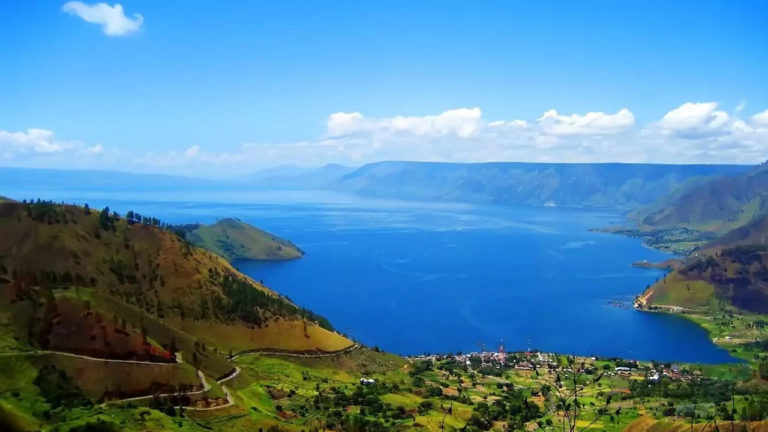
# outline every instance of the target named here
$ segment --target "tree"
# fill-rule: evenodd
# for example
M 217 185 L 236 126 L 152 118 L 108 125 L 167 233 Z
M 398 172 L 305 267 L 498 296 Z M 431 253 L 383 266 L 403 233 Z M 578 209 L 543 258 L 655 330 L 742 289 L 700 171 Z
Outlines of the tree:
M 556 406 L 564 415 L 562 427 L 563 431 L 576 432 L 579 418 L 582 413 L 582 403 L 581 398 L 586 387 L 597 383 L 602 379 L 604 372 L 596 374 L 584 361 L 577 364 L 575 356 L 567 357 L 567 361 L 555 368 L 555 383 L 554 387 Z M 579 432 L 586 430 L 608 413 L 608 407 L 611 401 L 611 394 L 608 393 L 604 405 L 596 410 L 593 420 L 582 428 L 578 429 Z M 617 417 L 620 413 L 621 407 L 614 412 Z
M 110 210 L 108 206 L 101 211 L 99 218 L 99 223 L 100 227 L 104 230 L 111 230 L 113 227 L 113 220 L 110 214 Z

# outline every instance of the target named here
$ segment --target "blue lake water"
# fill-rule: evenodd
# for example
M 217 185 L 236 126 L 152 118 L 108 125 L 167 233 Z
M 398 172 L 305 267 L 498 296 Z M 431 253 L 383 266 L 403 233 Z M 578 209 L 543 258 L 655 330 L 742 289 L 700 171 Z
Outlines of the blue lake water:
M 174 223 L 211 222 L 223 217 L 236 217 L 293 241 L 307 253 L 303 259 L 284 262 L 235 262 L 238 269 L 329 319 L 339 330 L 367 344 L 401 354 L 477 350 L 481 343 L 493 350 L 502 340 L 507 350 L 540 349 L 546 351 L 650 360 L 712 363 L 734 361 L 727 352 L 714 346 L 703 329 L 680 317 L 639 312 L 630 307 L 633 298 L 664 273 L 659 270 L 632 268 L 631 263 L 637 260 L 663 261 L 669 255 L 643 246 L 638 240 L 587 230 L 622 221 L 617 213 L 549 208 L 505 208 L 442 204 L 421 204 L 360 199 L 338 195 L 313 194 L 189 195 L 112 195 L 38 192 L 32 195 L 88 204 L 96 208 L 106 205 L 122 213 L 132 209 Z

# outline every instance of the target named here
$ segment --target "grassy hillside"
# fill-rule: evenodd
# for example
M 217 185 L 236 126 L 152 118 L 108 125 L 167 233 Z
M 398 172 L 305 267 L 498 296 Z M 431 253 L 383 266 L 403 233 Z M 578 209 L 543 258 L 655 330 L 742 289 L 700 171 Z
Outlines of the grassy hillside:
M 722 235 L 705 245 L 698 251 L 699 255 L 714 255 L 724 249 L 740 246 L 757 245 L 768 245 L 768 214 L 764 214 L 756 217 L 749 222 Z
M 688 309 L 699 309 L 707 306 L 716 298 L 724 300 L 743 310 L 765 314 L 768 314 L 768 245 L 749 245 L 722 249 L 713 255 L 697 257 L 681 268 L 674 271 L 650 287 L 639 299 L 642 306 L 676 306 Z
M 300 337 L 306 349 L 330 351 L 350 342 L 330 331 L 326 320 L 294 305 L 288 300 L 236 271 L 224 259 L 184 241 L 173 232 L 155 226 L 84 208 L 46 203 L 5 203 L 0 204 L 0 271 L 0 275 L 8 287 L 3 293 L 13 315 L 28 317 L 37 339 L 33 342 L 44 348 L 52 343 L 67 343 L 72 349 L 105 350 L 106 343 L 61 340 L 56 327 L 92 329 L 97 327 L 107 342 L 124 330 L 123 320 L 147 322 L 147 316 L 164 323 L 214 324 L 223 323 L 237 328 L 244 339 L 251 338 L 249 333 L 267 335 L 277 330 L 276 321 L 298 322 L 298 330 L 281 337 L 271 337 L 277 350 L 292 346 L 291 337 Z M 97 301 L 110 311 L 92 311 L 95 295 L 104 296 L 135 311 L 131 318 L 107 301 Z M 63 299 L 65 292 L 71 292 L 70 299 Z M 222 351 L 230 348 L 221 344 Z
M 227 218 L 210 225 L 198 225 L 189 227 L 185 235 L 186 239 L 193 244 L 213 252 L 231 261 L 237 259 L 260 260 L 279 260 L 300 258 L 303 254 L 301 250 L 290 242 L 236 219 Z
M 182 240 L 173 229 L 156 222 L 142 223 L 103 211 L 44 202 L 30 203 L 2 202 L 0 210 L 0 310 L 0 430 L 68 432 L 101 431 L 227 431 L 346 431 L 361 432 L 412 431 L 561 430 L 566 421 L 584 431 L 622 431 L 644 417 L 661 424 L 690 420 L 699 431 L 712 418 L 725 418 L 721 406 L 728 401 L 746 431 L 756 431 L 768 414 L 768 363 L 764 353 L 749 347 L 752 363 L 710 366 L 685 365 L 677 371 L 670 364 L 525 353 L 475 353 L 407 359 L 360 346 L 329 330 L 329 323 L 234 270 L 225 259 Z M 741 345 L 757 345 L 764 328 L 753 325 Z M 632 368 L 618 374 L 619 366 Z
M 768 167 L 764 164 L 739 175 L 719 177 L 685 187 L 661 198 L 659 202 L 637 210 L 629 215 L 642 226 L 660 228 L 681 227 L 723 233 L 746 224 L 756 217 L 768 212 Z

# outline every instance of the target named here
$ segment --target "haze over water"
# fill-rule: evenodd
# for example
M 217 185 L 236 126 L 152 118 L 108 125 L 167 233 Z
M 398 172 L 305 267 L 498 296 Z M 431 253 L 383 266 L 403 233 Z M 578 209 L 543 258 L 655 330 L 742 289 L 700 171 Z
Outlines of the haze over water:
M 360 199 L 341 195 L 291 194 L 216 195 L 207 197 L 166 196 L 126 195 L 81 194 L 66 197 L 59 193 L 42 197 L 89 203 L 96 208 L 106 205 L 122 213 L 132 209 L 174 223 L 211 222 L 224 217 L 236 217 L 292 241 L 307 253 L 303 259 L 285 262 L 235 262 L 236 268 L 329 319 L 337 329 L 364 343 L 401 354 L 478 350 L 481 342 L 493 350 L 502 340 L 507 350 L 537 349 L 553 352 L 622 357 L 633 359 L 713 363 L 734 361 L 727 352 L 714 346 L 705 331 L 685 318 L 634 311 L 631 307 L 632 298 L 665 273 L 659 270 L 632 268 L 631 262 L 643 259 L 658 261 L 670 256 L 643 246 L 639 240 L 587 230 L 623 221 L 617 213 L 551 208 L 512 208 L 441 204 L 424 204 Z

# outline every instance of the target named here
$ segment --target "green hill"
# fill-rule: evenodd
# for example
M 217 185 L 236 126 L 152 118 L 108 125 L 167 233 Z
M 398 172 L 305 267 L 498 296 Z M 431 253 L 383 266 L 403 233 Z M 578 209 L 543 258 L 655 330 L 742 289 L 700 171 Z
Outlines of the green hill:
M 236 219 L 227 218 L 210 225 L 196 225 L 188 227 L 185 237 L 190 242 L 195 245 L 209 250 L 231 261 L 237 259 L 260 260 L 280 260 L 300 258 L 304 254 L 301 250 L 290 242 Z
M 697 251 L 698 255 L 714 255 L 721 251 L 721 250 L 740 246 L 761 245 L 768 245 L 768 214 L 764 214 L 759 216 L 742 226 L 736 228 L 718 237 L 705 245 Z
M 571 404 L 569 423 L 574 430 L 619 432 L 651 411 L 658 421 L 677 419 L 678 413 L 671 405 L 710 405 L 727 400 L 717 389 L 737 388 L 736 408 L 751 414 L 740 418 L 748 431 L 762 430 L 755 421 L 768 416 L 760 391 L 763 381 L 760 363 L 680 370 L 651 388 L 647 377 L 663 366 L 656 363 L 530 353 L 491 352 L 441 355 L 407 359 L 361 346 L 330 330 L 329 322 L 237 272 L 225 259 L 183 240 L 184 232 L 147 217 L 124 218 L 110 212 L 44 202 L 1 202 L 0 211 L 0 361 L 0 430 L 70 432 L 97 431 L 228 431 L 417 431 L 552 430 L 564 423 L 563 408 Z M 691 391 L 685 382 L 700 373 L 705 374 L 699 391 Z M 633 368 L 626 374 L 607 373 L 620 366 Z M 702 431 L 707 417 L 691 420 Z M 575 408 L 577 398 L 587 403 Z
M 746 224 L 756 217 L 768 212 L 768 166 L 764 164 L 739 175 L 717 177 L 712 179 L 687 184 L 665 196 L 655 203 L 634 211 L 630 215 L 641 227 L 660 228 L 677 228 L 681 227 L 723 233 Z
M 715 299 L 724 300 L 740 309 L 761 314 L 768 314 L 768 244 L 749 244 L 721 249 L 709 248 L 710 255 L 700 255 L 690 259 L 687 264 L 675 270 L 651 286 L 638 300 L 641 306 L 675 306 L 688 309 L 697 309 L 706 308 Z
M 210 344 L 225 349 L 333 350 L 348 346 L 352 343 L 332 332 L 326 320 L 296 306 L 290 301 L 240 273 L 222 258 L 183 240 L 174 232 L 156 225 L 141 223 L 102 211 L 45 202 L 29 203 L 1 202 L 0 211 L 0 278 L 8 287 L 3 292 L 10 316 L 22 327 L 27 320 L 29 328 L 19 329 L 31 345 L 43 348 L 54 345 L 73 350 L 98 351 L 117 356 L 146 356 L 140 344 L 125 352 L 116 352 L 110 336 L 124 331 L 122 319 L 135 323 L 154 321 Z M 65 341 L 57 339 L 56 326 L 48 326 L 48 321 L 71 327 L 83 326 L 83 338 L 88 335 L 87 327 L 101 327 L 105 319 L 93 322 L 77 314 L 84 314 L 97 303 L 109 310 L 100 311 L 110 324 L 101 330 L 101 343 L 74 339 Z M 170 344 L 170 330 L 164 329 L 165 335 L 158 336 L 161 347 Z M 34 306 L 32 313 L 26 309 L 28 303 Z M 226 332 L 226 337 L 218 337 L 216 332 Z

